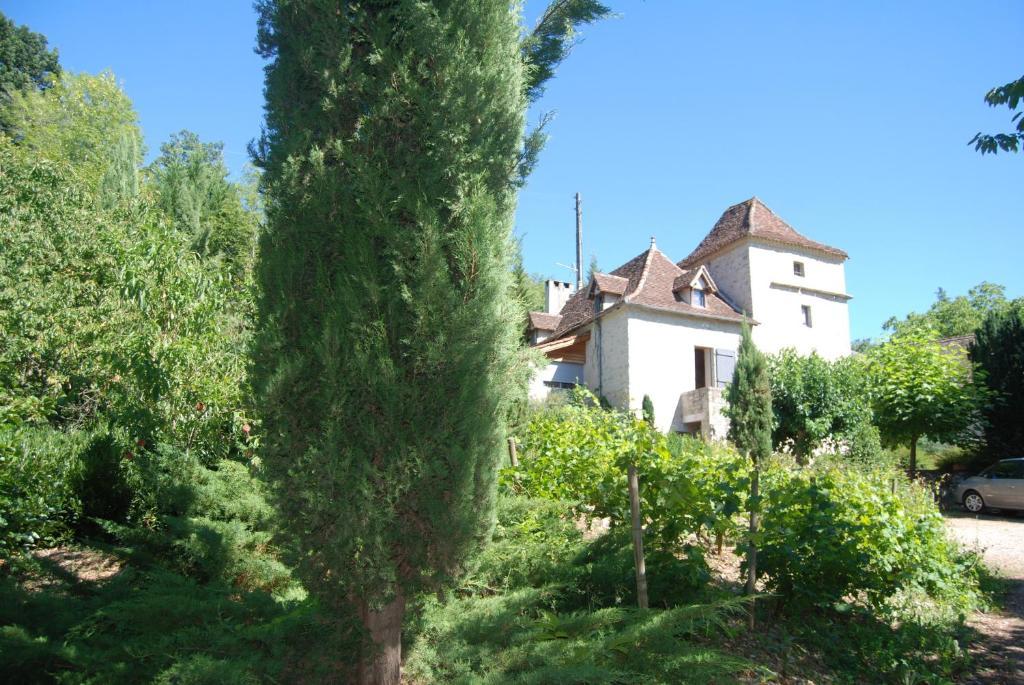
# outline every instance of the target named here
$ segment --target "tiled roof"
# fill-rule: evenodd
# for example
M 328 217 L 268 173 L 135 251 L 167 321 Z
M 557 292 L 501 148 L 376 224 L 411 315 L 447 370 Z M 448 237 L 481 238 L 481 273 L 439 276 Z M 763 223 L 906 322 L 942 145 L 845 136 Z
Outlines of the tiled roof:
M 755 197 L 728 208 L 722 215 L 711 231 L 691 254 L 679 264 L 684 267 L 696 265 L 709 256 L 737 241 L 748 236 L 758 237 L 772 241 L 812 249 L 845 259 L 849 256 L 842 250 L 813 241 L 800 234 L 775 214 L 765 204 Z
M 592 319 L 594 311 L 594 302 L 588 298 L 590 287 L 579 290 L 573 294 L 562 308 L 561 313 L 562 318 L 555 332 L 553 337 L 558 337 Z M 643 272 L 649 251 L 635 257 L 611 272 L 612 276 L 619 276 L 628 280 L 626 292 L 631 292 L 637 285 Z
M 960 348 L 968 351 L 975 343 L 975 334 L 971 333 L 971 334 L 942 338 L 938 340 L 939 344 L 944 348 Z
M 626 296 L 626 300 L 633 303 L 645 305 L 668 311 L 672 311 L 696 316 L 743 321 L 743 316 L 712 291 L 706 291 L 705 307 L 697 307 L 678 300 L 673 290 L 677 278 L 685 274 L 683 270 L 655 248 L 648 269 L 647 277 L 642 287 Z
M 529 312 L 529 324 L 531 329 L 550 331 L 556 330 L 562 317 L 556 314 L 550 314 L 542 312 Z
M 616 295 L 624 295 L 629 284 L 629 280 L 621 276 L 601 273 L 594 273 L 592 287 L 595 285 L 599 292 L 604 292 Z
M 610 273 L 627 283 L 622 302 L 629 303 L 706 318 L 742 321 L 743 317 L 715 293 L 707 292 L 706 307 L 696 307 L 677 300 L 673 290 L 676 278 L 687 272 L 676 265 L 654 246 L 647 251 L 630 260 Z M 557 338 L 590 322 L 594 317 L 594 302 L 588 297 L 589 287 L 574 294 L 567 302 L 561 312 L 561 320 L 552 338 Z
M 707 290 L 712 291 L 717 291 L 717 286 L 712 279 L 708 270 L 703 264 L 692 268 L 683 270 L 675 279 L 673 287 L 673 291 L 678 291 L 691 285 L 697 278 L 698 274 L 702 271 L 707 286 Z

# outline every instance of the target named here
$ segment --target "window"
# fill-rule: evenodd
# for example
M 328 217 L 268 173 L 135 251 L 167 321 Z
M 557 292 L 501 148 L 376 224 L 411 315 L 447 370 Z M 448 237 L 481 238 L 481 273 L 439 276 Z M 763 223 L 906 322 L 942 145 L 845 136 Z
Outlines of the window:
M 802 277 L 805 276 L 804 262 L 794 261 L 793 264 L 793 271 L 794 275 Z
M 560 381 L 543 381 L 543 385 L 555 389 L 570 389 L 574 388 L 578 385 L 577 383 Z
M 812 327 L 811 307 L 807 305 L 802 305 L 801 310 L 803 318 L 803 322 L 806 327 Z
M 692 293 L 691 304 L 698 307 L 706 307 L 705 291 L 700 289 L 693 289 Z
M 1002 461 L 987 471 L 990 478 L 1011 479 L 1019 479 L 1024 478 L 1024 462 L 1020 461 Z

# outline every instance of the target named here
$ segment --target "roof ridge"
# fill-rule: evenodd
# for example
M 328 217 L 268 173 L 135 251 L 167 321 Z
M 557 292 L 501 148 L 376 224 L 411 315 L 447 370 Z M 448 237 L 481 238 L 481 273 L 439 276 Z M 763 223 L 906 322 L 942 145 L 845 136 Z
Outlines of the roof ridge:
M 650 266 L 654 253 L 658 251 L 657 247 L 653 245 L 646 251 L 644 266 L 636 287 L 632 292 L 626 294 L 623 299 L 626 301 L 632 301 L 634 295 L 642 290 L 646 282 L 649 272 Z

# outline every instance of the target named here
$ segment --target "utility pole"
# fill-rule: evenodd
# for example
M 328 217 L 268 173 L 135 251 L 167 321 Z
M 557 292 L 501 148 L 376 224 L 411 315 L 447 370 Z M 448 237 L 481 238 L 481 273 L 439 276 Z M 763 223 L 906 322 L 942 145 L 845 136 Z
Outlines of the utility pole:
M 578 191 L 575 195 L 576 223 L 576 290 L 581 291 L 583 282 L 582 271 L 582 220 L 581 197 Z

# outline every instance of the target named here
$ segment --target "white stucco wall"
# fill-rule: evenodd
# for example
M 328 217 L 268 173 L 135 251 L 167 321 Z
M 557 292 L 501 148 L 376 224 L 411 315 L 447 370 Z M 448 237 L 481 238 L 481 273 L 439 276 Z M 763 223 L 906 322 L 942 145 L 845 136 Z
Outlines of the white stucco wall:
M 628 311 L 629 346 L 628 351 L 628 403 L 611 400 L 617 406 L 640 411 L 644 394 L 650 395 L 654 406 L 656 427 L 663 432 L 683 429 L 680 399 L 682 393 L 695 388 L 695 348 L 738 350 L 740 327 L 736 322 L 721 322 L 665 312 L 630 307 Z M 707 381 L 710 386 L 715 379 L 710 374 Z
M 850 355 L 850 334 L 848 305 L 844 299 L 830 296 L 824 293 L 846 294 L 844 263 L 842 259 L 794 247 L 755 242 L 749 242 L 746 249 L 750 266 L 752 305 L 752 315 L 760 324 L 753 329 L 754 342 L 765 352 L 774 353 L 786 347 L 793 347 L 803 356 L 815 351 L 828 360 Z M 812 325 L 809 329 L 804 323 L 802 304 L 811 307 Z M 804 277 L 795 275 L 793 269 L 794 260 L 804 263 Z
M 627 336 L 627 317 L 622 307 L 605 312 L 589 328 L 591 335 L 586 347 L 586 362 L 584 368 L 584 379 L 586 384 L 595 394 L 602 395 L 614 406 L 626 407 L 628 400 L 629 354 L 629 340 Z

